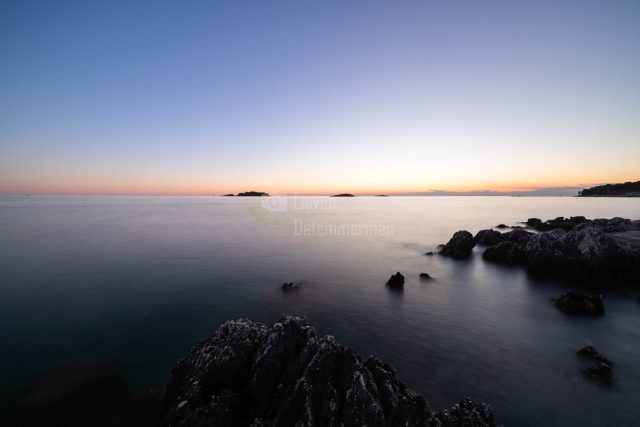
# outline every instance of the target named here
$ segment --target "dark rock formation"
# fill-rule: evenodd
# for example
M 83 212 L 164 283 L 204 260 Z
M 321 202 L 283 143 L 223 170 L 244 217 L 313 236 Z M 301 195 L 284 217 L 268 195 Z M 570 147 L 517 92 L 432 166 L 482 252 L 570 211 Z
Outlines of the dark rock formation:
M 341 193 L 331 196 L 332 197 L 356 197 L 355 195 L 348 193 Z
M 554 304 L 557 309 L 569 314 L 580 314 L 597 316 L 605 314 L 605 309 L 601 295 L 593 295 L 574 292 L 567 292 L 555 300 Z
M 464 230 L 455 233 L 448 243 L 443 246 L 439 253 L 443 255 L 458 259 L 466 258 L 470 256 L 473 248 L 476 244 L 473 239 L 473 235 L 469 232 Z
M 301 318 L 284 316 L 275 323 L 267 326 L 244 319 L 226 322 L 214 335 L 197 345 L 174 369 L 167 390 L 163 426 L 187 426 L 194 427 L 218 425 L 223 426 L 395 426 L 494 426 L 493 414 L 488 406 L 465 399 L 449 410 L 435 413 L 421 396 L 407 388 L 397 377 L 392 367 L 376 358 L 370 358 L 364 362 L 348 347 L 337 343 L 332 336 L 321 337 Z
M 499 243 L 503 240 L 503 234 L 499 232 L 492 229 L 485 229 L 478 232 L 474 238 L 475 243 L 480 245 L 491 246 L 495 245 Z
M 604 363 L 612 367 L 613 367 L 613 363 L 607 358 L 601 354 L 592 346 L 587 346 L 578 350 L 577 354 L 582 357 L 598 363 Z
M 499 224 L 495 227 L 501 229 L 508 228 L 508 226 L 502 223 L 500 224 Z
M 299 290 L 302 286 L 302 283 L 298 282 L 299 283 L 289 282 L 284 282 L 281 287 L 283 291 Z
M 430 280 L 433 278 L 427 273 L 420 273 L 419 278 L 422 280 Z
M 228 197 L 233 197 L 236 195 L 232 193 L 228 193 L 230 194 L 226 194 L 223 196 Z
M 252 191 L 248 191 L 246 192 L 242 192 L 237 194 L 238 197 L 258 197 L 269 196 L 269 194 L 265 192 Z
M 548 220 L 544 222 L 537 218 L 531 218 L 527 220 L 526 225 L 538 231 L 547 231 L 557 229 L 562 229 L 566 231 L 570 231 L 571 230 L 578 225 L 591 222 L 582 216 L 569 217 L 571 218 L 558 217 L 554 219 Z
M 589 378 L 593 380 L 601 383 L 607 385 L 611 384 L 613 381 L 613 371 L 611 366 L 607 364 L 603 363 L 597 363 L 594 365 L 589 367 L 582 370 L 583 373 Z
M 640 181 L 635 182 L 629 182 L 614 184 L 607 184 L 585 189 L 579 192 L 579 196 L 584 197 L 640 197 Z
M 428 251 L 430 252 L 426 252 L 424 255 L 430 256 L 437 255 L 437 253 L 432 251 Z
M 521 262 L 522 258 L 522 249 L 519 245 L 510 241 L 505 241 L 493 246 L 491 246 L 485 250 L 482 256 L 484 260 L 508 264 L 517 264 Z
M 620 218 L 590 220 L 580 216 L 566 218 L 561 217 L 543 222 L 535 218 L 531 218 L 526 222 L 540 231 L 536 233 L 522 229 L 515 229 L 505 233 L 500 233 L 493 230 L 481 230 L 473 240 L 477 243 L 488 246 L 483 255 L 484 260 L 523 265 L 529 272 L 537 275 L 589 282 L 605 285 L 612 283 L 619 284 L 633 284 L 640 283 L 640 221 Z M 441 254 L 456 257 L 462 257 L 470 252 L 469 235 L 459 231 L 442 250 Z
M 386 285 L 392 288 L 402 288 L 404 285 L 405 280 L 403 275 L 399 272 L 397 272 L 397 273 L 391 276 Z
M 537 218 L 529 218 L 526 222 L 527 226 L 534 227 L 541 225 L 543 223 L 541 219 Z

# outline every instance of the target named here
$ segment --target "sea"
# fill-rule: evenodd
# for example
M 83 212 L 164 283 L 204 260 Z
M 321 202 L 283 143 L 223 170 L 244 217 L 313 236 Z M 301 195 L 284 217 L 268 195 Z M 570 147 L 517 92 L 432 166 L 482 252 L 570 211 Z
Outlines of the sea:
M 520 197 L 371 197 L 337 198 L 288 195 L 268 197 L 0 196 L 0 399 L 2 410 L 46 403 L 76 398 L 68 390 L 82 390 L 84 401 L 101 395 L 91 388 L 92 369 L 99 371 L 98 389 L 106 382 L 133 395 L 163 388 L 175 364 L 200 340 L 213 334 L 224 321 L 244 317 L 267 324 L 285 314 L 304 316 L 318 330 L 353 348 L 363 359 L 371 354 L 392 364 L 402 382 L 423 395 L 434 409 L 448 408 L 465 396 L 490 404 L 499 423 L 508 426 L 638 426 L 640 419 L 640 286 L 602 290 L 607 314 L 600 318 L 570 317 L 554 308 L 551 299 L 580 286 L 576 283 L 531 277 L 522 269 L 483 262 L 479 246 L 467 261 L 427 255 L 459 230 L 475 232 L 501 224 L 518 225 L 532 217 L 544 219 L 581 215 L 591 218 L 623 217 L 640 220 L 640 198 Z M 611 387 L 593 383 L 580 372 L 586 365 L 575 352 L 590 344 L 614 362 L 615 379 Z M 404 290 L 391 290 L 384 284 L 396 271 L 405 275 Z M 283 282 L 300 283 L 300 289 L 282 292 Z M 421 282 L 419 273 L 428 273 L 434 279 Z M 117 376 L 117 381 L 104 380 L 105 375 Z

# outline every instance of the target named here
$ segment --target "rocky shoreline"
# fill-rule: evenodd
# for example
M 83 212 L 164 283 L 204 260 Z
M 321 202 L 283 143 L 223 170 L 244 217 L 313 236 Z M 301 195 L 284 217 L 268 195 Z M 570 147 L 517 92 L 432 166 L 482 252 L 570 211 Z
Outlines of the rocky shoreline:
M 470 232 L 464 230 L 456 232 L 446 245 L 442 246 L 438 254 L 458 259 L 470 257 L 475 245 L 485 246 L 482 258 L 487 261 L 522 266 L 532 274 L 589 283 L 604 286 L 611 284 L 634 285 L 640 282 L 640 220 L 633 220 L 622 218 L 600 219 L 589 220 L 581 216 L 566 218 L 561 217 L 545 221 L 535 218 L 528 219 L 523 227 L 518 227 L 504 233 L 493 229 L 480 230 L 474 237 Z
M 229 321 L 222 325 L 214 335 L 198 344 L 173 370 L 167 389 L 163 426 L 199 426 L 222 425 L 245 426 L 362 426 L 396 426 L 400 425 L 444 427 L 465 426 L 482 427 L 495 425 L 493 414 L 488 405 L 465 398 L 450 409 L 438 412 L 432 410 L 426 400 L 399 381 L 392 366 L 372 356 L 363 362 L 350 347 L 340 344 L 331 336 L 321 336 L 300 317 L 284 316 L 269 326 L 243 319 Z

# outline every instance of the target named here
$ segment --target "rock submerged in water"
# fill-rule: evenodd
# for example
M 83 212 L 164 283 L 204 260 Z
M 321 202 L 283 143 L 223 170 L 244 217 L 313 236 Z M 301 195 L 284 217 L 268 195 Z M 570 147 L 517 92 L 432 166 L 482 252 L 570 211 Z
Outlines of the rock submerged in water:
M 405 280 L 403 275 L 399 272 L 395 273 L 397 274 L 392 275 L 388 281 L 387 282 L 387 286 L 388 286 L 392 288 L 403 288 Z
M 270 326 L 241 319 L 224 323 L 214 335 L 194 347 L 186 359 L 180 361 L 173 371 L 167 390 L 163 426 L 187 426 L 200 427 L 216 425 L 243 426 L 400 426 L 470 426 L 485 427 L 496 426 L 490 406 L 464 399 L 452 408 L 438 413 L 432 410 L 423 397 L 409 389 L 397 378 L 394 369 L 386 363 L 371 357 L 363 363 L 352 349 L 339 343 L 331 336 L 318 336 L 315 330 L 299 317 L 284 316 Z
M 439 253 L 442 255 L 458 259 L 468 258 L 471 254 L 473 248 L 476 244 L 471 233 L 465 230 L 462 230 L 455 233 L 448 243 L 443 246 Z
M 433 278 L 427 273 L 420 273 L 419 276 L 420 279 L 423 280 L 432 280 Z
M 554 304 L 557 309 L 569 314 L 577 314 L 597 316 L 603 315 L 606 313 L 601 295 L 593 295 L 574 292 L 567 292 L 555 300 Z

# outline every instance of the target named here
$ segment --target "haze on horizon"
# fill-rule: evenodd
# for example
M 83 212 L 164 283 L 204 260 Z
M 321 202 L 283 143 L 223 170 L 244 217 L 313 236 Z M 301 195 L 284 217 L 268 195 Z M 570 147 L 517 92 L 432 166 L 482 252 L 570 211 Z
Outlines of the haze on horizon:
M 493 190 L 507 191 L 639 180 L 640 172 L 640 2 L 631 0 L 604 1 L 457 2 L 327 2 L 95 1 L 35 2 L 8 0 L 0 6 L 0 193 L 63 194 L 213 194 L 251 190 L 286 193 L 411 193 L 437 189 L 447 191 Z

